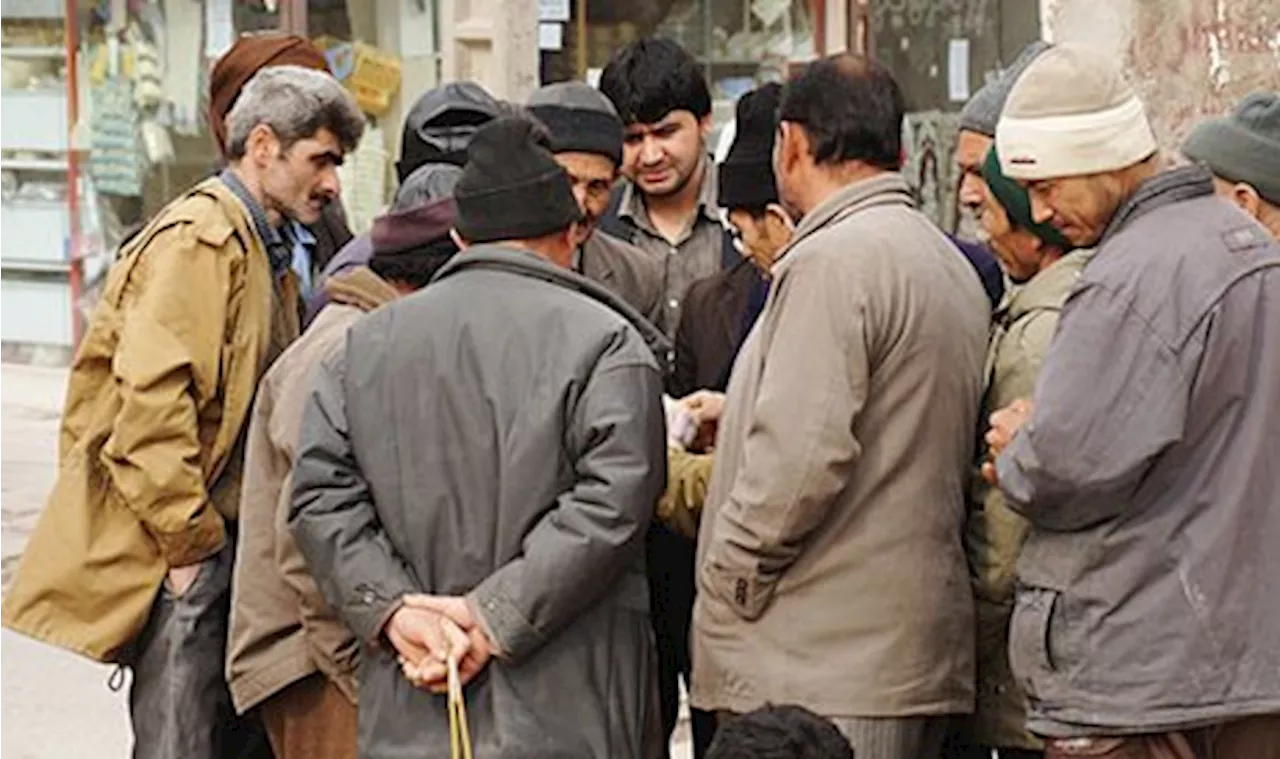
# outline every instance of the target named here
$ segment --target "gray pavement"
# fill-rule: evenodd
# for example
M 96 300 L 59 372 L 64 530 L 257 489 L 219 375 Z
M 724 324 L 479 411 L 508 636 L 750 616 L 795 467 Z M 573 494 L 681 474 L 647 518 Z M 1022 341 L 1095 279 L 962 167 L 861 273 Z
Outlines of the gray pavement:
M 91 759 L 125 759 L 132 745 L 123 693 L 113 693 L 105 686 L 112 669 L 6 630 L 0 633 L 0 753 L 6 759 L 62 759 L 73 757 Z M 0 539 L 3 580 L 6 586 L 27 538 L 35 523 L 55 473 L 58 417 L 67 375 L 65 370 L 0 364 Z

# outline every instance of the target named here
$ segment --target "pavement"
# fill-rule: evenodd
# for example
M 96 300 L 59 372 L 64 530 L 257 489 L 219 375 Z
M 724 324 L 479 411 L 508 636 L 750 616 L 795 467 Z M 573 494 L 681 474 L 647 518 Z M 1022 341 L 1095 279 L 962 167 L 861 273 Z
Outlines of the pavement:
M 128 725 L 125 693 L 112 693 L 105 684 L 113 669 L 5 630 L 0 635 L 0 754 L 6 759 L 61 759 L 72 757 L 91 759 L 126 759 L 133 742 Z M 0 365 L 0 548 L 0 570 L 6 587 L 54 479 L 59 415 L 67 376 L 67 370 L 7 364 Z
M 0 633 L 0 754 L 5 759 L 126 759 L 133 744 L 126 707 L 127 692 L 114 693 L 105 685 L 113 669 L 5 630 Z M 54 478 L 57 452 L 57 430 L 67 377 L 66 369 L 0 363 L 0 538 L 0 570 L 6 588 L 28 537 L 36 522 Z M 671 759 L 685 759 L 690 756 L 687 718 L 682 720 L 672 745 Z

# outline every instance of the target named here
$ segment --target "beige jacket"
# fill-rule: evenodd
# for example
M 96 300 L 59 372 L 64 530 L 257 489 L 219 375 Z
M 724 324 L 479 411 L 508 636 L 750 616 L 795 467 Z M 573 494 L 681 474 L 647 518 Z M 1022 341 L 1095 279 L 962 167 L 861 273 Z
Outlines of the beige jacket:
M 733 370 L 699 542 L 693 640 L 692 703 L 702 709 L 747 712 L 770 702 L 802 705 L 829 717 L 883 717 L 961 713 L 973 709 L 973 609 L 961 538 L 968 475 L 972 460 L 989 318 L 989 304 L 969 262 L 915 209 L 903 177 L 893 172 L 850 185 L 807 214 L 775 269 L 769 298 Z
M 234 498 L 216 504 L 209 491 L 225 469 L 236 469 L 236 447 L 272 343 L 273 303 L 297 300 L 296 282 L 286 274 L 282 294 L 277 293 L 265 247 L 246 209 L 219 178 L 204 181 L 161 211 L 126 247 L 112 269 L 72 367 L 60 431 L 58 476 L 2 607 L 5 627 L 100 661 L 118 661 L 142 628 L 169 567 L 191 565 L 215 554 L 224 545 L 224 517 L 235 517 Z
M 1025 729 L 1026 711 L 1025 698 L 1010 672 L 1008 654 L 1008 629 L 1014 596 L 1016 563 L 1029 529 L 1028 521 L 1010 509 L 999 489 L 992 487 L 975 471 L 973 499 L 965 530 L 966 549 L 974 588 L 977 622 L 977 706 L 975 716 L 975 739 L 980 745 L 1003 748 L 1040 749 L 1040 742 Z M 1009 294 L 995 316 L 986 362 L 984 408 L 989 413 L 1005 407 L 1017 399 L 1030 399 L 1057 325 L 1062 306 L 1089 257 L 1090 251 L 1075 251 L 1064 257 Z
M 286 525 L 291 499 L 290 473 L 294 462 L 296 439 L 315 364 L 342 344 L 347 330 L 364 312 L 396 298 L 397 291 L 364 266 L 332 278 L 325 286 L 331 300 L 305 332 L 273 365 L 262 380 L 249 425 L 240 511 L 240 535 L 233 578 L 232 607 L 228 643 L 227 678 L 237 712 L 245 712 L 300 679 L 318 671 L 330 679 L 355 703 L 358 645 L 351 633 L 324 601 Z

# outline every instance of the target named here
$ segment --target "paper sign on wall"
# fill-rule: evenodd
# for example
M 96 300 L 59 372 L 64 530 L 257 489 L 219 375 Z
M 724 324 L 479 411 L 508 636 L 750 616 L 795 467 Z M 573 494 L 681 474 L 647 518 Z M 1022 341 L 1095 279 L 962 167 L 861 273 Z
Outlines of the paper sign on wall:
M 560 51 L 563 47 L 563 28 L 561 24 L 557 23 L 539 23 L 538 32 L 539 49 L 545 51 Z
M 948 46 L 948 90 L 950 101 L 966 101 L 970 98 L 969 78 L 970 44 L 968 38 L 950 39 Z
M 539 0 L 538 4 L 539 20 L 544 21 L 566 22 L 570 20 L 571 11 L 570 8 L 570 0 Z

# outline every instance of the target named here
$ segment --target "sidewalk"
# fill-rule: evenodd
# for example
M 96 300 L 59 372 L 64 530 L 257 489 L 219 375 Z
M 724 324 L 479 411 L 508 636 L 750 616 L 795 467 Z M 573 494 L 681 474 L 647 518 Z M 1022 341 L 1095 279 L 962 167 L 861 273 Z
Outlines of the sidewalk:
M 7 759 L 62 759 L 72 757 L 91 759 L 126 759 L 132 745 L 123 693 L 112 693 L 105 685 L 111 669 L 5 630 L 0 635 L 0 711 L 4 728 L 0 735 L 0 753 Z M 55 469 L 58 419 L 67 375 L 67 370 L 5 364 L 0 365 L 0 507 L 3 528 L 0 534 L 3 579 L 6 586 L 51 485 Z

